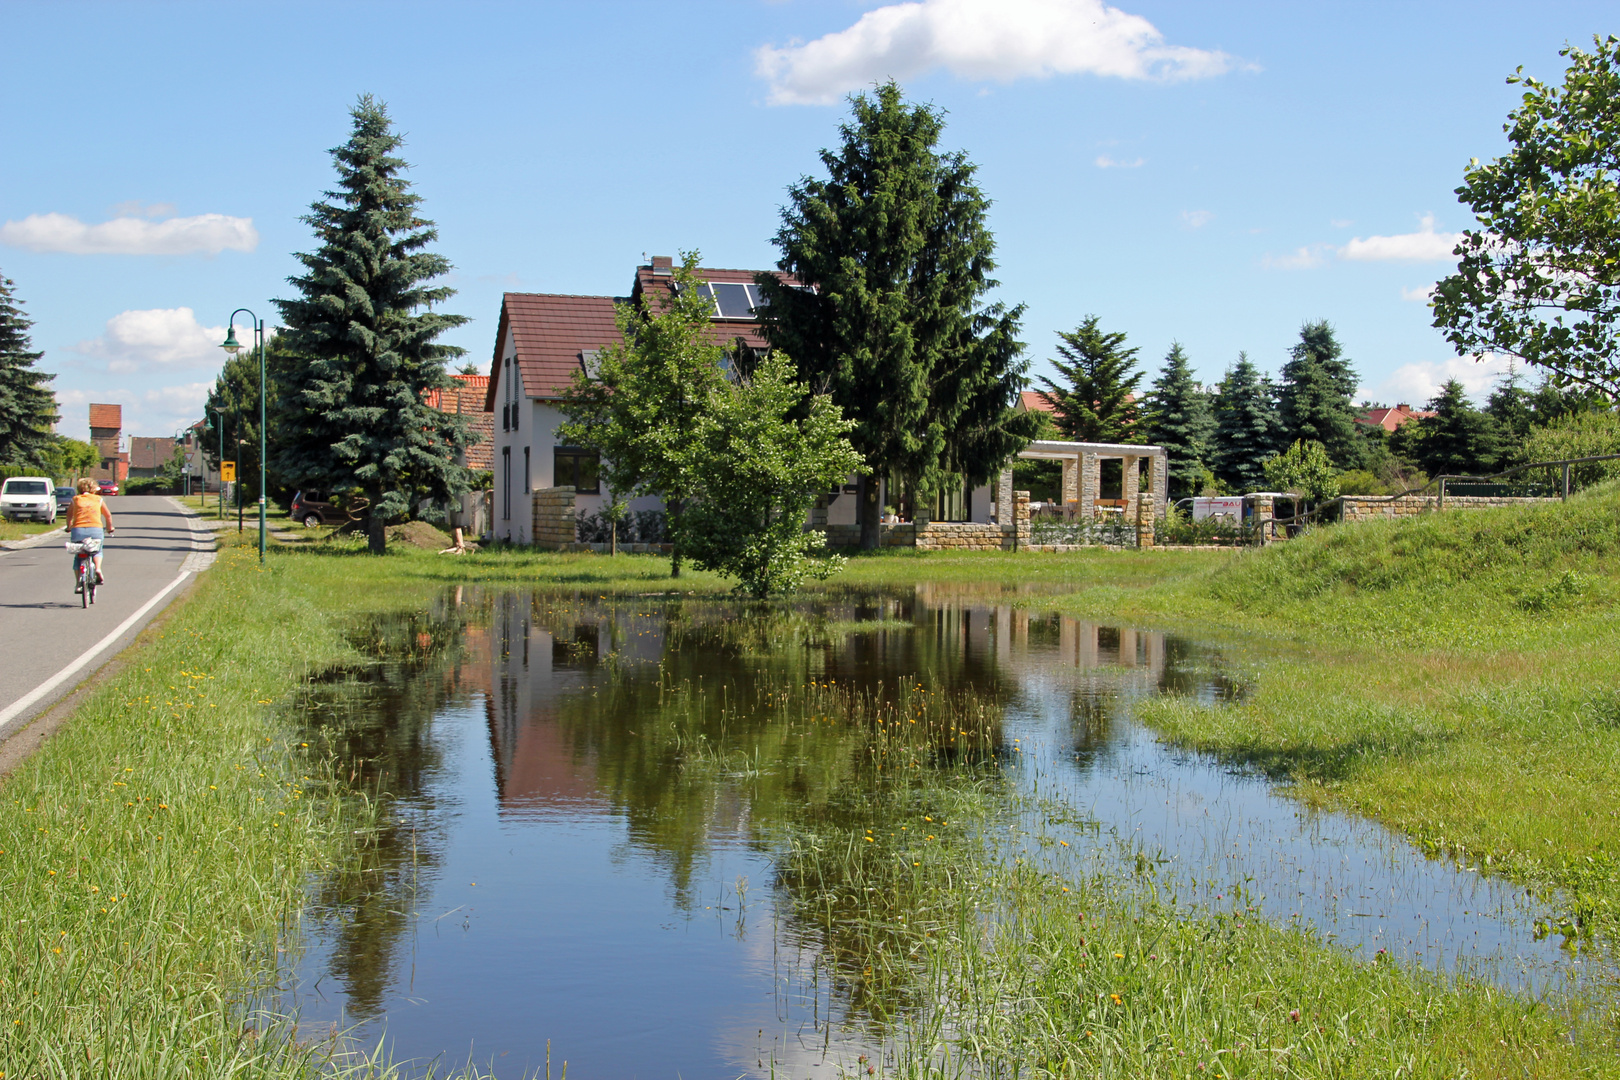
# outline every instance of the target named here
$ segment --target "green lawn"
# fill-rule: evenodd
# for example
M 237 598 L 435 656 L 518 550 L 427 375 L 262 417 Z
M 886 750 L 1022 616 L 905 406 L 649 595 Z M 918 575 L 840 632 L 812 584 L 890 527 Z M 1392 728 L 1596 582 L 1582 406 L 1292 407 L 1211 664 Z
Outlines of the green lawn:
M 0 540 L 16 540 L 23 539 L 59 528 L 65 523 L 65 515 L 59 515 L 55 523 L 49 524 L 31 521 L 27 522 L 19 521 L 14 522 L 0 517 Z

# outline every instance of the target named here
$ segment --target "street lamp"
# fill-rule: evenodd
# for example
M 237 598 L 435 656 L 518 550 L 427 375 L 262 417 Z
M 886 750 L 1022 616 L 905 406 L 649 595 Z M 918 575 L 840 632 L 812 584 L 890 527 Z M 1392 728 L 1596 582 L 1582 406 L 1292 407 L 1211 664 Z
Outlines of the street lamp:
M 218 491 L 218 513 L 220 520 L 224 521 L 223 496 L 223 449 L 224 445 L 223 434 L 223 415 L 220 409 L 215 406 L 214 424 L 219 443 L 219 458 L 221 465 L 219 470 Z M 206 479 L 204 473 L 203 491 L 201 496 L 203 509 L 206 509 Z
M 267 494 L 266 473 L 266 375 L 264 344 L 264 322 L 248 309 L 240 308 L 231 313 L 227 337 L 221 347 L 234 357 L 243 347 L 236 339 L 234 331 L 234 321 L 236 314 L 247 313 L 252 321 L 260 368 L 260 450 L 259 455 L 260 493 L 258 501 L 259 513 L 259 555 L 261 567 L 264 563 L 266 546 L 266 498 Z

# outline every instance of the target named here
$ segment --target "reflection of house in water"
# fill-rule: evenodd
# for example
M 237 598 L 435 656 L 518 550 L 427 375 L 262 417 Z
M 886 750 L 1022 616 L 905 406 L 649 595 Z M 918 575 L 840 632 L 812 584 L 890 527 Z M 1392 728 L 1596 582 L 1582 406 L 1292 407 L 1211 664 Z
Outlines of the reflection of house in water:
M 571 741 L 557 720 L 560 703 L 592 686 L 603 660 L 617 648 L 621 661 L 656 660 L 662 650 L 663 632 L 630 631 L 618 624 L 625 616 L 603 611 L 582 612 L 571 626 L 547 606 L 566 607 L 568 600 L 508 593 L 497 596 L 492 613 L 488 658 L 491 681 L 489 728 L 501 810 L 541 809 L 599 800 L 594 751 Z

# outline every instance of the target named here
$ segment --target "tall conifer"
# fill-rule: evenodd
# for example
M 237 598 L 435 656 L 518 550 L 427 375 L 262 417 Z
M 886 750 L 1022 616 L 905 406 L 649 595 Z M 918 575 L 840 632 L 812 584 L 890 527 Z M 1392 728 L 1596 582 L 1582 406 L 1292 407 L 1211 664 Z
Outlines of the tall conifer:
M 1197 494 L 1205 482 L 1215 426 L 1210 395 L 1195 381 L 1190 364 L 1180 343 L 1174 341 L 1160 372 L 1146 398 L 1142 429 L 1144 440 L 1166 448 L 1169 493 L 1173 499 Z
M 1366 441 L 1357 427 L 1357 410 L 1353 402 L 1359 381 L 1349 361 L 1345 360 L 1330 324 L 1323 320 L 1302 325 L 1299 342 L 1291 349 L 1290 360 L 1282 367 L 1279 406 L 1286 444 L 1301 440 L 1321 442 L 1335 466 L 1341 469 L 1359 468 L 1366 460 Z
M 1265 485 L 1264 461 L 1280 450 L 1281 425 L 1275 407 L 1273 390 L 1246 354 L 1240 352 L 1237 362 L 1226 374 L 1219 386 L 1214 403 L 1216 427 L 1211 464 L 1216 477 L 1238 492 L 1262 490 Z
M 386 524 L 406 516 L 419 499 L 443 501 L 468 489 L 468 472 L 455 461 L 472 436 L 467 420 L 427 406 L 424 393 L 452 385 L 444 365 L 465 350 L 437 343 L 440 334 L 467 321 L 465 317 L 432 310 L 454 295 L 454 289 L 426 284 L 452 269 L 447 259 L 426 249 L 438 237 L 432 222 L 417 215 L 420 199 L 399 174 L 409 166 L 393 154 L 403 141 L 393 130 L 384 105 L 365 94 L 351 112 L 354 127 L 348 143 L 331 151 L 340 182 L 303 220 L 313 228 L 320 245 L 314 253 L 297 255 L 307 272 L 289 280 L 300 296 L 276 302 L 285 323 L 285 346 L 298 359 L 284 367 L 274 466 L 284 482 L 330 489 L 357 488 L 369 502 L 369 547 L 378 555 L 386 549 Z
M 1063 383 L 1041 376 L 1042 396 L 1054 406 L 1057 427 L 1067 439 L 1085 442 L 1114 443 L 1141 442 L 1136 426 L 1138 410 L 1134 395 L 1143 373 L 1135 370 L 1138 348 L 1125 348 L 1125 333 L 1101 331 L 1098 316 L 1090 315 L 1073 331 L 1059 332 L 1058 358 L 1049 361 L 1062 377 Z
M 1017 336 L 1023 308 L 985 302 L 995 282 L 994 242 L 985 220 L 989 202 L 975 182 L 976 167 L 961 153 L 936 149 L 944 125 L 940 109 L 906 102 L 893 81 L 851 98 L 852 118 L 840 126 L 841 146 L 820 152 L 826 178 L 805 177 L 791 189 L 775 241 L 781 253 L 778 266 L 811 290 L 784 287 L 773 275 L 761 275 L 763 330 L 772 344 L 794 358 L 801 381 L 829 395 L 855 425 L 849 439 L 878 477 L 895 473 L 919 492 L 987 479 L 1036 433 L 1036 419 L 1015 408 L 1027 368 Z M 877 546 L 879 508 L 870 477 L 862 477 L 859 501 L 862 547 Z
M 59 418 L 54 395 L 48 385 L 56 376 L 33 368 L 44 352 L 32 350 L 29 332 L 33 322 L 24 315 L 14 294 L 14 282 L 0 275 L 0 464 L 29 469 L 48 470 L 55 439 L 53 428 Z

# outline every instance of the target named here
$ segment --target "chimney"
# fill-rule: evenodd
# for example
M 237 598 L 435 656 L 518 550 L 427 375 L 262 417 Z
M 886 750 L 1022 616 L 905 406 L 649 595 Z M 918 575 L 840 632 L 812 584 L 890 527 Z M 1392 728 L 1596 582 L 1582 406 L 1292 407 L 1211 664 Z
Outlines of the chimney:
M 1399 412 L 1408 413 L 1413 412 L 1410 403 L 1397 403 L 1396 408 Z
M 653 256 L 651 260 L 652 273 L 656 276 L 671 276 L 673 271 L 673 261 L 671 256 Z

